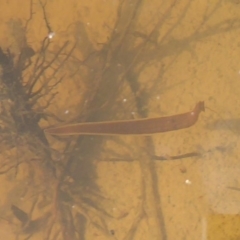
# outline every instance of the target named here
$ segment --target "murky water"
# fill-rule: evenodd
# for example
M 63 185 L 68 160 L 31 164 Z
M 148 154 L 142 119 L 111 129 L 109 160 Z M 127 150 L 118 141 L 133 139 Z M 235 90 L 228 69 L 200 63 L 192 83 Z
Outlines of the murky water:
M 240 30 L 239 1 L 143 1 L 100 0 L 88 1 L 29 1 L 23 6 L 21 1 L 1 2 L 0 46 L 2 50 L 0 54 L 1 75 L 0 84 L 0 174 L 1 181 L 0 214 L 0 236 L 5 239 L 70 239 L 155 240 L 190 239 L 238 239 L 240 235 L 239 227 L 240 195 L 240 163 L 238 158 L 239 142 L 239 112 L 240 66 L 239 61 L 240 45 L 239 34 Z M 147 136 L 52 136 L 43 132 L 45 128 L 80 122 L 112 121 L 169 116 L 191 112 L 198 101 L 204 101 L 206 108 L 194 125 L 189 128 Z

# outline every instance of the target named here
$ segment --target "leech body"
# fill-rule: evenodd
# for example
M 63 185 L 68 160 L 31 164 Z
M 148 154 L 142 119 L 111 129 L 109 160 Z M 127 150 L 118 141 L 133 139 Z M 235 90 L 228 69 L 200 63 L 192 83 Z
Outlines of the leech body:
M 200 112 L 205 110 L 204 106 L 204 102 L 198 102 L 193 110 L 193 111 L 181 114 L 170 116 L 163 117 L 149 118 L 134 120 L 115 121 L 101 122 L 82 123 L 72 124 L 67 125 L 53 128 L 45 129 L 45 133 L 56 135 L 149 135 L 181 129 L 190 127 L 195 124 L 198 119 Z

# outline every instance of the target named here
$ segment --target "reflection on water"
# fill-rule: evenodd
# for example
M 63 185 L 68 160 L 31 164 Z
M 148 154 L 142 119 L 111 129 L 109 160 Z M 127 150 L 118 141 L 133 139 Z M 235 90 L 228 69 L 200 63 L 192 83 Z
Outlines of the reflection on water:
M 0 207 L 0 234 L 7 239 L 110 239 L 118 240 L 147 239 L 214 239 L 225 214 L 238 215 L 240 195 L 237 191 L 230 192 L 229 187 L 239 188 L 238 172 L 235 168 L 240 167 L 236 155 L 237 144 L 230 132 L 222 133 L 223 123 L 208 111 L 201 116 L 197 125 L 189 129 L 149 137 L 109 136 L 54 137 L 43 133 L 44 128 L 68 123 L 118 120 L 179 114 L 191 108 L 199 101 L 203 100 L 213 108 L 221 96 L 236 89 L 237 83 L 224 80 L 236 70 L 223 72 L 227 52 L 217 55 L 222 51 L 221 44 L 225 44 L 223 36 L 236 48 L 239 43 L 234 41 L 232 35 L 240 29 L 240 20 L 236 14 L 234 1 L 222 1 L 194 3 L 190 1 L 160 1 L 145 2 L 141 0 L 125 1 L 100 0 L 84 3 L 72 0 L 67 4 L 63 1 L 30 1 L 24 13 L 16 11 L 6 16 L 1 27 L 7 29 L 9 41 L 1 40 L 0 59 L 1 70 L 0 89 L 0 150 L 0 170 L 2 183 Z M 225 240 L 237 229 L 226 228 Z M 236 131 L 238 123 L 232 120 L 226 123 L 232 125 Z M 221 105 L 228 109 L 229 102 L 223 101 Z M 229 108 L 232 114 L 236 113 L 235 109 Z M 229 145 L 234 147 L 228 152 Z

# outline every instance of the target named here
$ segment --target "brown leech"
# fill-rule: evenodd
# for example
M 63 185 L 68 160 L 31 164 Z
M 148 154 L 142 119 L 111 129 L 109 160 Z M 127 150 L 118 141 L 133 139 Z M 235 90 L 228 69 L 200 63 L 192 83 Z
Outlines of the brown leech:
M 172 131 L 176 130 L 190 127 L 195 124 L 198 119 L 200 112 L 205 110 L 204 103 L 203 101 L 199 101 L 196 105 L 193 111 L 181 114 L 170 116 L 165 117 L 149 118 L 134 120 L 115 121 L 101 122 L 82 123 L 72 124 L 67 125 L 53 128 L 45 129 L 45 133 L 56 135 L 150 135 L 163 132 Z

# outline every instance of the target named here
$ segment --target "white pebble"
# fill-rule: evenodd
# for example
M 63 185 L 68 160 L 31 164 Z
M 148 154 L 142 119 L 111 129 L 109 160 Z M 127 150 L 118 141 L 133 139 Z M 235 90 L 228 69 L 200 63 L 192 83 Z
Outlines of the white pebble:
M 190 185 L 193 183 L 188 179 L 186 179 L 185 182 L 185 184 Z
M 55 36 L 55 32 L 51 32 L 48 34 L 48 38 L 51 39 Z

